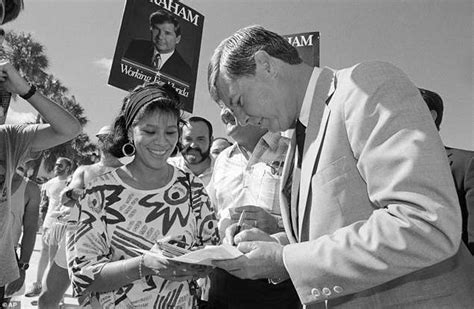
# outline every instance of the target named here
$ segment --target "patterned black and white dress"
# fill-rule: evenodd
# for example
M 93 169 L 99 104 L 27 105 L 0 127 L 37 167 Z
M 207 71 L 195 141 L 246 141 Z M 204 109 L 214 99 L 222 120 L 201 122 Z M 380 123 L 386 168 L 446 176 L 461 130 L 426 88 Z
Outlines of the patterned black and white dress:
M 80 203 L 81 207 L 81 214 L 75 234 L 69 240 L 68 247 L 69 267 L 72 273 L 73 291 L 78 295 L 88 294 L 81 298 L 81 306 L 89 308 L 191 308 L 192 300 L 188 282 L 175 282 L 166 280 L 158 276 L 146 276 L 111 292 L 85 292 L 86 288 L 91 284 L 104 265 L 110 262 L 134 257 L 140 255 L 133 248 L 150 249 L 158 239 L 168 236 L 184 236 L 186 243 L 195 246 L 219 243 L 216 217 L 202 183 L 197 177 L 175 168 L 172 180 L 162 188 L 154 190 L 140 190 L 132 188 L 123 182 L 115 171 L 99 176 L 89 184 Z

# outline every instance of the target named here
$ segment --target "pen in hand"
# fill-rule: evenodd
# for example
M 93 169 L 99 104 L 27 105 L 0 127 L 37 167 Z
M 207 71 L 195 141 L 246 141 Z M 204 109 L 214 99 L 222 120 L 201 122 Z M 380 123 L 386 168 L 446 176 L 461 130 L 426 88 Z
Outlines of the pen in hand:
M 244 223 L 245 217 L 245 212 L 247 211 L 243 210 L 240 215 L 239 220 L 237 224 L 236 231 L 235 229 L 234 237 L 239 233 L 240 233 L 241 230 Z

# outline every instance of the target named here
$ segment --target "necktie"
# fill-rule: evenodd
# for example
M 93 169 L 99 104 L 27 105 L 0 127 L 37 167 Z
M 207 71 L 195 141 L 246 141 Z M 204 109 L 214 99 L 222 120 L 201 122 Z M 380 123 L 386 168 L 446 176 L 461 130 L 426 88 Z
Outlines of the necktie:
M 153 58 L 153 67 L 158 70 L 161 68 L 161 61 L 162 63 L 161 55 L 158 53 L 157 52 Z
M 304 148 L 305 134 L 306 127 L 298 120 L 296 124 L 295 130 L 297 151 L 298 153 L 298 158 L 296 159 L 296 155 L 290 163 L 292 167 L 289 172 L 289 176 L 285 185 L 283 188 L 283 193 L 286 197 L 290 205 L 290 218 L 294 235 L 298 240 L 298 212 L 299 192 L 299 188 L 301 172 L 301 166 L 302 156 Z M 294 160 L 297 160 L 297 166 Z
M 298 149 L 298 167 L 302 167 L 301 166 L 302 157 L 304 149 L 305 133 L 306 128 L 298 119 L 297 121 L 295 131 L 296 137 L 296 141 Z

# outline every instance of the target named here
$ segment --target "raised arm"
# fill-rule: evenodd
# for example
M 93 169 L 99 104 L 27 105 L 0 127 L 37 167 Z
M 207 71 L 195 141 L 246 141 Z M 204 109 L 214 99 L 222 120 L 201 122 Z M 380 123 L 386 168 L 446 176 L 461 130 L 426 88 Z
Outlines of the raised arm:
M 40 125 L 33 140 L 32 147 L 33 151 L 39 151 L 50 148 L 68 141 L 77 136 L 81 132 L 81 127 L 77 119 L 61 106 L 50 100 L 37 91 L 34 91 L 32 87 L 27 82 L 9 62 L 0 62 L 0 81 L 7 90 L 23 97 L 26 95 L 26 99 L 41 115 L 48 124 Z

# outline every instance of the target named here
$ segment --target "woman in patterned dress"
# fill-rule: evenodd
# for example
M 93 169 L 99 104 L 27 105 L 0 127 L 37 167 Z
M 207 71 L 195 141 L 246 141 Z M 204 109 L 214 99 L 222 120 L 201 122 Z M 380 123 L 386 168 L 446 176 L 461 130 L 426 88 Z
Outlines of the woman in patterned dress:
M 174 262 L 156 256 L 149 252 L 157 240 L 167 237 L 178 237 L 185 242 L 187 249 L 208 244 L 217 244 L 218 238 L 216 218 L 202 183 L 199 179 L 168 164 L 167 159 L 175 148 L 178 141 L 181 111 L 177 94 L 170 86 L 153 83 L 137 87 L 125 99 L 120 113 L 114 123 L 114 143 L 109 152 L 118 157 L 135 155 L 130 163 L 97 178 L 89 183 L 80 202 L 81 214 L 77 229 L 68 246 L 74 291 L 80 298 L 81 306 L 91 308 L 192 308 L 194 304 L 192 279 L 206 275 L 209 268 Z M 146 250 L 143 255 L 139 250 Z

